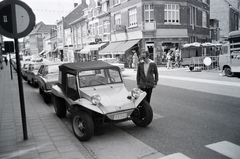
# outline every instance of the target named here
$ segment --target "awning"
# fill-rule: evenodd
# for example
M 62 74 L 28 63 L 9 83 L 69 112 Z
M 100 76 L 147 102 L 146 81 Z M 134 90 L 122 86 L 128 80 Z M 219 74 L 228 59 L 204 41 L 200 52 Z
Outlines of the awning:
M 115 48 L 114 47 L 113 53 L 116 54 L 125 54 L 125 52 L 131 48 L 141 40 L 139 39 L 135 40 L 129 40 L 121 44 Z
M 89 45 L 86 46 L 78 53 L 83 54 L 89 54 L 91 50 L 92 51 L 96 51 L 101 47 L 107 43 L 99 43 L 101 44 Z
M 39 55 L 41 55 L 46 51 L 44 50 L 40 52 Z
M 50 51 L 46 51 L 46 52 L 42 54 L 45 55 L 49 53 L 50 53 Z
M 111 43 L 102 50 L 99 52 L 99 55 L 111 54 L 114 50 L 114 49 L 123 43 L 125 42 L 122 41 L 120 42 L 113 42 Z
M 107 44 L 105 43 L 99 43 L 101 44 L 89 45 L 91 46 L 90 49 L 92 51 L 98 50 L 100 48 L 105 45 Z

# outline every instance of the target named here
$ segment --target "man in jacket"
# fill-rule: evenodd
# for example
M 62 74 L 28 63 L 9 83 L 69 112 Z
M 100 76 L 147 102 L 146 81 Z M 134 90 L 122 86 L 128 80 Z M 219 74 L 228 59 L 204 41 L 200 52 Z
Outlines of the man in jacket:
M 141 55 L 142 60 L 139 64 L 138 66 L 136 80 L 137 80 L 137 84 L 138 88 L 139 88 L 147 93 L 147 95 L 145 98 L 148 103 L 150 103 L 151 96 L 152 92 L 152 89 L 156 87 L 157 86 L 158 78 L 158 72 L 157 65 L 150 59 L 149 58 L 149 52 L 147 51 L 143 51 Z

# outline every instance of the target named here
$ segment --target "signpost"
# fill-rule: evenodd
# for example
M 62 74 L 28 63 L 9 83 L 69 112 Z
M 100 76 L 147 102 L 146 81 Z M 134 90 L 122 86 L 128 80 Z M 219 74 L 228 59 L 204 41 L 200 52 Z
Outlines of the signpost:
M 19 0 L 5 0 L 1 2 L 0 3 L 0 33 L 5 36 L 14 39 L 16 56 L 17 71 L 18 77 L 19 90 L 20 102 L 22 119 L 23 133 L 24 140 L 28 140 L 27 130 L 26 117 L 24 99 L 23 88 L 21 74 L 21 68 L 19 52 L 18 39 L 26 36 L 32 31 L 35 25 L 35 16 L 33 12 L 29 6 L 23 2 Z

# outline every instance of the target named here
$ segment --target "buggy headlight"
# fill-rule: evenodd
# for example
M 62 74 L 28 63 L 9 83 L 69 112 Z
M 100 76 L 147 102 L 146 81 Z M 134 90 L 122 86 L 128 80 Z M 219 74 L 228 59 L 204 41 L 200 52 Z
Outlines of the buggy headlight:
M 141 90 L 137 88 L 134 88 L 131 92 L 132 97 L 134 97 L 136 99 L 140 96 Z
M 99 95 L 95 94 L 91 97 L 91 102 L 95 105 L 99 103 L 100 103 L 101 99 L 101 97 Z

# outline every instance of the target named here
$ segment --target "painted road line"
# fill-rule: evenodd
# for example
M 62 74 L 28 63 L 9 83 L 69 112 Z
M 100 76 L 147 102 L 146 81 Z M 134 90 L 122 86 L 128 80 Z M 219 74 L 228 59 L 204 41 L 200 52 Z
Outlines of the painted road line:
M 181 153 L 176 153 L 174 154 L 173 154 L 159 158 L 160 159 L 190 159 L 190 158 Z
M 216 80 L 200 79 L 193 78 L 183 77 L 169 76 L 163 75 L 158 76 L 161 78 L 173 79 L 176 80 L 188 81 L 197 82 L 204 83 L 213 84 L 222 85 L 231 86 L 235 86 L 240 87 L 240 83 L 239 82 L 235 82 L 221 81 Z
M 221 154 L 223 154 L 223 155 L 228 157 L 232 159 L 240 159 L 240 146 L 237 145 L 227 141 L 223 141 L 216 143 L 207 145 L 204 147 L 206 147 Z

